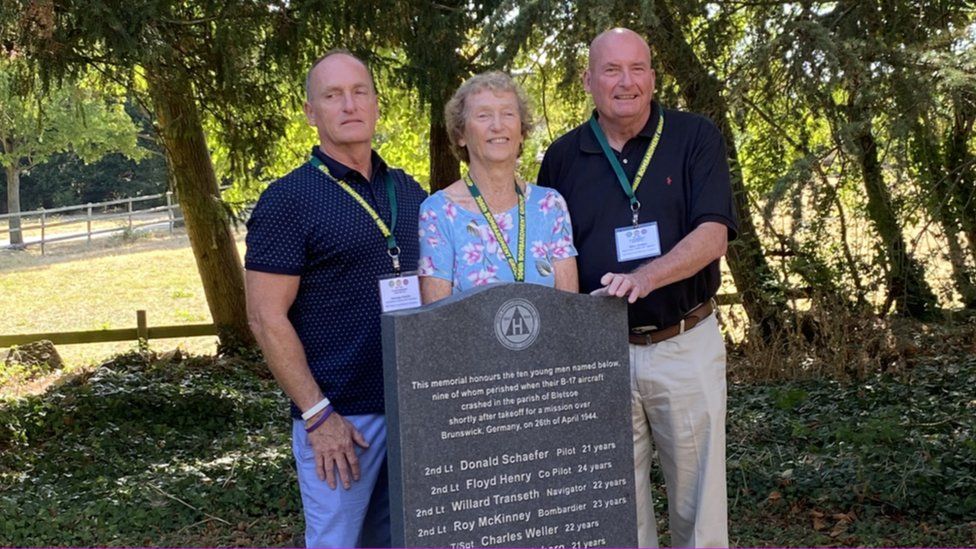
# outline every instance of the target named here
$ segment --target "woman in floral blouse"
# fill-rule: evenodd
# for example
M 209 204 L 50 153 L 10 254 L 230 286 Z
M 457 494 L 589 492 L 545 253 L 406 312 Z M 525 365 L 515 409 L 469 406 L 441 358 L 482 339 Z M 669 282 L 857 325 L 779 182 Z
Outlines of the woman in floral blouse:
M 445 117 L 453 152 L 467 165 L 468 171 L 461 179 L 426 199 L 420 209 L 420 259 L 419 272 L 423 302 L 428 303 L 471 288 L 497 282 L 530 282 L 573 292 L 578 291 L 577 269 L 570 221 L 565 201 L 557 191 L 521 182 L 515 174 L 516 164 L 532 122 L 524 94 L 509 76 L 499 71 L 475 75 L 460 86 L 445 108 Z

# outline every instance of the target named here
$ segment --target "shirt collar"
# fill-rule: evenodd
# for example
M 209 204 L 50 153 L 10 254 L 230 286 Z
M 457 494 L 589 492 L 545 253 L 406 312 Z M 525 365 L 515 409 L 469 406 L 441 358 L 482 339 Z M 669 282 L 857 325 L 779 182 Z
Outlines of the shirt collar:
M 340 180 L 347 181 L 365 181 L 364 175 L 340 162 L 334 159 L 322 151 L 319 146 L 313 146 L 311 154 L 320 160 L 334 177 Z M 378 154 L 375 150 L 371 150 L 371 161 L 373 180 L 379 175 L 387 170 L 387 166 L 385 162 Z
M 660 105 L 656 101 L 652 101 L 651 106 L 651 113 L 647 121 L 644 126 L 633 139 L 652 139 L 660 117 Z M 602 154 L 603 151 L 592 130 L 587 122 L 581 134 L 579 147 L 582 152 L 593 154 Z M 594 109 L 593 114 L 598 115 Z

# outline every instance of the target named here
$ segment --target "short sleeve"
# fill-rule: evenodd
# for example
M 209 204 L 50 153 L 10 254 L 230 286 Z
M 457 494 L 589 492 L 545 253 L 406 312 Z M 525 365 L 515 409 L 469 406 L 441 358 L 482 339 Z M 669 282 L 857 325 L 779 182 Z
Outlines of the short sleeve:
M 691 173 L 692 200 L 689 206 L 688 221 L 693 228 L 705 222 L 717 222 L 727 226 L 730 241 L 737 237 L 737 225 L 731 188 L 729 167 L 724 139 L 718 129 L 711 123 L 703 121 L 696 140 L 696 148 L 692 156 Z
M 293 199 L 281 183 L 273 183 L 263 192 L 246 224 L 248 230 L 246 238 L 245 269 L 276 274 L 301 275 L 305 266 L 305 229 L 301 220 L 298 202 Z
M 439 193 L 429 197 L 422 203 L 420 208 L 418 229 L 419 233 L 420 255 L 418 269 L 418 275 L 443 279 L 453 282 L 454 276 L 455 248 L 452 236 L 451 225 L 456 215 L 456 207 L 452 202 L 446 201 Z
M 552 213 L 548 216 L 553 221 L 551 230 L 552 240 L 550 244 L 551 255 L 554 260 L 570 258 L 579 255 L 574 245 L 571 221 L 567 205 L 563 197 L 553 189 L 545 189 L 546 195 L 543 200 L 552 202 Z

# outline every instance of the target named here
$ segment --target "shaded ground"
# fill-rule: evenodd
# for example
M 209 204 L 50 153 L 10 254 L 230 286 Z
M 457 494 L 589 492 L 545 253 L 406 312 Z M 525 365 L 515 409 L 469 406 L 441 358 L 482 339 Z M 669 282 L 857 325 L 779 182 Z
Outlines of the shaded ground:
M 259 362 L 205 357 L 173 362 L 127 355 L 49 387 L 44 393 L 0 402 L 0 545 L 84 545 L 243 546 L 300 545 L 303 525 L 288 438 L 286 401 Z M 741 546 L 907 546 L 976 546 L 976 356 L 962 353 L 919 356 L 900 377 L 876 375 L 859 384 L 843 385 L 829 381 L 771 384 L 732 384 L 729 401 L 729 487 L 732 542 Z M 659 485 L 658 514 L 666 543 L 666 512 Z

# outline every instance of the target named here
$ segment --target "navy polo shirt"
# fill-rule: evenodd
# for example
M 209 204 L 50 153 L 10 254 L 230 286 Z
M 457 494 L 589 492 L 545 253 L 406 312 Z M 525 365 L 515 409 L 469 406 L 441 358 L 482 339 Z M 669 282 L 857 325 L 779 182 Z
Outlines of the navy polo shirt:
M 312 375 L 337 412 L 348 415 L 384 412 L 384 407 L 378 278 L 392 275 L 393 269 L 385 238 L 367 212 L 335 182 L 308 162 L 268 186 L 262 194 L 247 223 L 245 268 L 253 271 L 300 276 L 299 290 L 288 314 L 302 344 Z M 419 206 L 427 195 L 414 179 L 401 170 L 388 167 L 376 153 L 372 153 L 372 179 L 368 182 L 363 175 L 334 160 L 315 147 L 312 153 L 321 160 L 334 176 L 346 182 L 366 200 L 389 226 L 392 216 L 384 178 L 390 173 L 395 183 L 399 219 L 394 234 L 401 250 L 400 263 L 408 270 L 419 262 L 418 225 Z M 293 403 L 292 416 L 298 418 L 300 413 Z
M 724 139 L 715 125 L 702 116 L 664 108 L 663 134 L 635 196 L 641 203 L 639 223 L 657 221 L 662 253 L 666 254 L 684 237 L 702 223 L 711 221 L 727 225 L 730 241 L 736 237 L 737 229 Z M 614 229 L 632 224 L 630 203 L 588 123 L 584 123 L 556 140 L 546 151 L 537 184 L 557 189 L 567 202 L 572 221 L 574 242 L 577 247 L 581 292 L 589 292 L 601 287 L 600 280 L 607 272 L 631 272 L 648 259 L 617 262 Z M 720 283 L 719 261 L 715 260 L 690 278 L 654 290 L 646 297 L 629 306 L 630 327 L 645 326 L 666 327 L 676 324 L 691 309 L 715 295 Z M 651 115 L 645 127 L 619 151 L 614 151 L 631 182 L 650 144 L 661 116 L 661 106 L 653 101 Z

